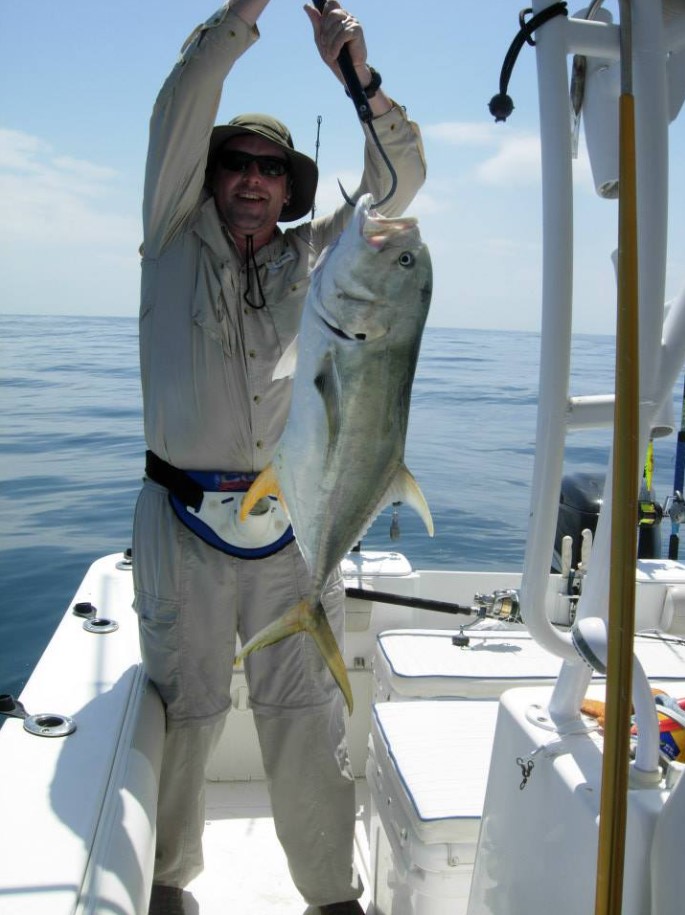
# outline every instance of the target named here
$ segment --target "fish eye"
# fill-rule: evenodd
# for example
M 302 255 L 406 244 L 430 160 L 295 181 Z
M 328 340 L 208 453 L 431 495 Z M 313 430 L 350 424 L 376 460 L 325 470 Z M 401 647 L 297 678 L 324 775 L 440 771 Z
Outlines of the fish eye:
M 405 251 L 399 256 L 398 261 L 399 265 L 406 268 L 413 266 L 415 262 L 415 258 L 413 254 L 409 251 Z

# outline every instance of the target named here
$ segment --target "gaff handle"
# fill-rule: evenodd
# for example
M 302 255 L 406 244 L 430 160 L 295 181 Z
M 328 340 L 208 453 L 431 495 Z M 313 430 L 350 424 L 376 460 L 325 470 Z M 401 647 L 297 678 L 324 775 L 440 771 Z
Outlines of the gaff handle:
M 347 90 L 361 121 L 367 123 L 372 120 L 372 113 L 367 96 L 362 86 L 352 63 L 349 49 L 344 44 L 337 59 Z M 319 12 L 323 11 L 326 0 L 313 0 L 315 6 Z

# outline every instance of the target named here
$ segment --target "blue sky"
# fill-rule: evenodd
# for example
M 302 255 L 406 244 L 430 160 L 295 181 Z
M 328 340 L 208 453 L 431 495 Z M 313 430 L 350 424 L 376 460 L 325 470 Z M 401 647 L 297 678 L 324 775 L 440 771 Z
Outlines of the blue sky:
M 219 5 L 197 0 L 119 0 L 111 4 L 73 0 L 57 3 L 39 0 L 30 5 L 0 0 L 0 233 L 0 311 L 7 313 L 136 315 L 138 304 L 141 194 L 149 115 L 158 90 L 187 35 Z M 496 0 L 472 4 L 443 0 L 430 4 L 394 0 L 351 0 L 347 7 L 364 24 L 370 61 L 382 74 L 385 88 L 422 127 L 430 176 L 409 212 L 418 217 L 434 263 L 435 289 L 429 325 L 532 330 L 539 329 L 541 256 L 539 155 L 534 50 L 523 48 L 509 86 L 516 108 L 507 124 L 494 124 L 486 106 L 497 89 L 502 59 L 518 27 L 519 2 Z M 218 119 L 249 109 L 273 113 L 289 124 L 298 147 L 313 156 L 317 115 L 321 115 L 319 212 L 338 203 L 337 177 L 351 190 L 361 169 L 362 142 L 355 112 L 336 80 L 319 59 L 301 3 L 273 0 L 260 20 L 261 41 L 238 62 L 226 85 Z M 598 200 L 592 189 L 585 153 L 577 160 L 575 331 L 612 334 L 615 324 L 615 283 L 609 255 L 615 239 L 616 203 Z M 685 274 L 685 244 L 675 209 L 667 294 L 675 295 Z M 672 161 L 683 155 L 683 130 L 680 126 Z M 682 201 L 682 177 L 673 192 Z

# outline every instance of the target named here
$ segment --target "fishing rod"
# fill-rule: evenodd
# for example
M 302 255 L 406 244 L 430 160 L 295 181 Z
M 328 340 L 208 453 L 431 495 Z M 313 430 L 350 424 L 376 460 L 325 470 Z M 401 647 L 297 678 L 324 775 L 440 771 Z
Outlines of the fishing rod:
M 661 557 L 661 547 L 660 543 L 661 531 L 660 527 L 664 511 L 662 507 L 656 500 L 653 489 L 654 455 L 654 438 L 650 435 L 644 467 L 638 502 L 638 558 L 652 559 Z
M 345 596 L 354 599 L 363 600 L 413 608 L 447 613 L 455 615 L 462 614 L 469 614 L 478 612 L 478 607 L 468 606 L 432 599 L 403 596 L 388 592 L 378 591 L 362 588 L 345 586 Z
M 680 524 L 685 518 L 685 501 L 683 497 L 683 489 L 685 481 L 685 382 L 681 410 L 681 423 L 677 438 L 674 475 L 673 494 L 671 499 L 668 513 L 671 519 L 671 533 L 669 541 L 668 559 L 677 561 L 679 552 L 679 534 Z
M 616 388 L 614 429 L 612 527 L 610 561 L 606 702 L 595 894 L 595 915 L 620 915 L 622 908 L 628 800 L 628 751 L 630 738 L 631 692 L 635 622 L 635 574 L 637 497 L 639 421 L 638 411 L 639 387 L 638 231 L 635 102 L 633 91 L 633 26 L 630 0 L 619 0 L 620 18 L 619 173 L 619 180 L 616 361 Z
M 460 626 L 460 631 L 465 630 L 484 619 L 493 619 L 513 623 L 522 623 L 518 592 L 508 589 L 495 591 L 491 594 L 476 594 L 472 606 L 434 599 L 400 595 L 390 592 L 380 591 L 346 585 L 344 594 L 347 598 L 371 602 L 375 602 L 421 610 L 458 615 L 475 615 L 473 622 Z M 454 644 L 462 644 L 457 635 Z
M 365 124 L 380 155 L 389 172 L 391 179 L 390 191 L 379 201 L 372 203 L 373 208 L 379 207 L 386 203 L 394 196 L 397 186 L 397 174 L 378 137 L 372 123 L 373 115 L 366 92 L 362 87 L 353 65 L 349 50 L 345 44 L 338 55 L 337 62 L 346 86 L 346 90 L 353 103 L 359 119 Z M 346 202 L 351 206 L 355 207 L 355 201 L 349 197 L 340 181 L 338 180 L 339 187 Z M 322 14 L 326 0 L 313 0 L 316 9 Z

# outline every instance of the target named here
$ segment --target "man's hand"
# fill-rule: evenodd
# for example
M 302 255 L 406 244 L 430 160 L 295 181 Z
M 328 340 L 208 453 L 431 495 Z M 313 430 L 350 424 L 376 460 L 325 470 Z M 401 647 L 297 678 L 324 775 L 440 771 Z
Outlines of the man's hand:
M 306 4 L 304 8 L 312 24 L 315 42 L 323 61 L 329 66 L 340 81 L 344 82 L 337 60 L 343 46 L 347 45 L 351 60 L 362 87 L 366 87 L 371 80 L 371 73 L 366 63 L 367 51 L 363 31 L 359 21 L 342 8 L 337 0 L 326 0 L 322 13 L 312 6 Z

